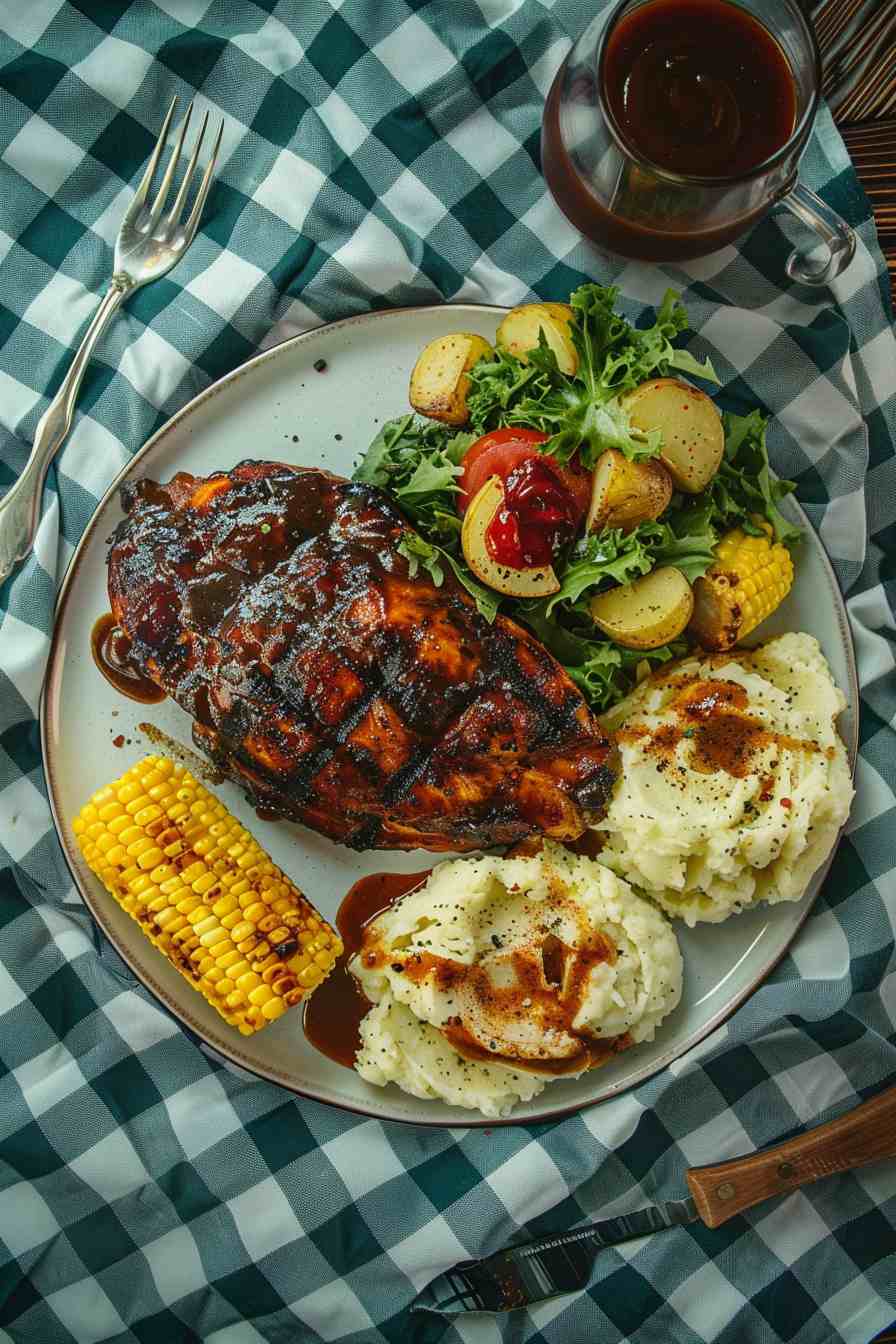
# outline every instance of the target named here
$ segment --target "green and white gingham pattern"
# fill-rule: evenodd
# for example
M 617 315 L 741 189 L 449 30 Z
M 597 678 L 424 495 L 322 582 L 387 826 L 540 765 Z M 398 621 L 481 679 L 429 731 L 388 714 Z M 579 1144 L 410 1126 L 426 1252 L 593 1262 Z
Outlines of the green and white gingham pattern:
M 806 180 L 859 229 L 858 257 L 830 295 L 784 284 L 791 221 L 776 215 L 739 244 L 683 270 L 614 262 L 584 247 L 550 201 L 537 169 L 540 109 L 554 71 L 597 0 L 142 0 L 127 7 L 112 0 L 12 0 L 3 7 L 0 140 L 0 489 L 22 465 L 35 424 L 110 273 L 117 225 L 174 91 L 226 117 L 220 175 L 201 234 L 178 269 L 128 302 L 88 371 L 73 435 L 49 477 L 36 553 L 2 592 L 0 636 L 0 1176 L 0 1340 L 7 1344 L 353 1341 L 549 1341 L 553 1344 L 867 1341 L 896 1316 L 896 1163 L 837 1177 L 709 1231 L 700 1224 L 602 1253 L 589 1291 L 496 1321 L 407 1315 L 414 1291 L 456 1259 L 494 1251 L 523 1228 L 531 1237 L 682 1193 L 685 1167 L 750 1151 L 896 1082 L 894 619 L 896 360 L 884 272 L 866 202 L 825 112 L 803 163 Z M 585 277 L 617 281 L 631 316 L 678 284 L 733 407 L 764 406 L 775 415 L 771 449 L 777 470 L 794 476 L 849 596 L 862 680 L 861 754 L 855 812 L 817 906 L 788 958 L 731 1020 L 687 1058 L 632 1093 L 554 1125 L 438 1133 L 382 1124 L 307 1103 L 220 1064 L 164 1014 L 100 940 L 74 890 L 50 826 L 35 719 L 55 590 L 76 540 L 108 480 L 165 417 L 260 347 L 326 320 L 376 306 L 471 299 L 510 304 L 531 293 L 560 300 Z

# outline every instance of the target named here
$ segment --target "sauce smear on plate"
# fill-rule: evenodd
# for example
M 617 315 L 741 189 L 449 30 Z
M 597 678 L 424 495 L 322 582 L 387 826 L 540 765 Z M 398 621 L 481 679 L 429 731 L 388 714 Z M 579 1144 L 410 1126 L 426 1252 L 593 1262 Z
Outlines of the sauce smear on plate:
M 128 637 L 117 624 L 113 614 L 109 612 L 98 618 L 93 627 L 91 635 L 91 650 L 94 662 L 107 681 L 119 692 L 141 703 L 157 703 L 165 699 L 165 693 L 130 661 L 131 643 Z
M 371 1006 L 347 968 L 348 962 L 360 947 L 365 926 L 404 895 L 420 886 L 430 876 L 428 871 L 409 874 L 381 872 L 362 878 L 352 886 L 340 905 L 335 922 L 344 944 L 344 950 L 333 970 L 305 1003 L 303 1024 L 306 1038 L 321 1053 L 350 1069 L 360 1046 L 360 1023 Z

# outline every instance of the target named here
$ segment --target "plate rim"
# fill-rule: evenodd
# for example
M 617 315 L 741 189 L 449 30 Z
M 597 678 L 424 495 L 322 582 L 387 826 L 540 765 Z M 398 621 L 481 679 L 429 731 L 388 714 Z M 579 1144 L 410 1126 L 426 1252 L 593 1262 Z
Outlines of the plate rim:
M 449 309 L 458 314 L 508 312 L 503 305 L 476 303 L 446 304 L 442 303 L 373 309 L 319 325 L 262 350 L 200 391 L 160 426 L 119 470 L 94 508 L 71 555 L 55 601 L 53 623 L 39 705 L 41 756 L 52 822 L 65 864 L 90 916 L 137 980 L 164 1010 L 207 1048 L 250 1075 L 280 1087 L 294 1096 L 386 1123 L 417 1127 L 473 1129 L 547 1124 L 612 1100 L 638 1086 L 690 1052 L 732 1016 L 757 991 L 789 951 L 817 899 L 841 841 L 848 820 L 841 828 L 826 862 L 815 872 L 816 895 L 806 904 L 785 943 L 762 966 L 748 986 L 715 1013 L 678 1047 L 673 1047 L 597 1097 L 573 1100 L 536 1116 L 510 1116 L 499 1118 L 471 1115 L 470 1119 L 451 1120 L 387 1116 L 350 1100 L 336 1100 L 305 1089 L 275 1068 L 267 1068 L 243 1057 L 236 1041 L 208 1040 L 203 1026 L 192 1018 L 146 970 L 138 968 L 103 915 L 102 900 L 95 900 L 82 873 L 79 855 L 69 849 L 57 804 L 56 772 L 48 744 L 53 723 L 48 690 L 58 679 L 65 659 L 60 640 L 61 620 L 75 587 L 80 563 L 97 527 L 100 514 L 136 465 L 200 406 L 251 371 L 320 336 L 337 330 L 406 314 L 436 314 Z M 853 782 L 858 758 L 860 693 L 854 643 L 843 593 L 824 543 L 795 495 L 787 501 L 798 514 L 800 523 L 814 534 L 832 596 L 847 660 L 850 706 L 854 710 L 850 740 L 845 742 Z

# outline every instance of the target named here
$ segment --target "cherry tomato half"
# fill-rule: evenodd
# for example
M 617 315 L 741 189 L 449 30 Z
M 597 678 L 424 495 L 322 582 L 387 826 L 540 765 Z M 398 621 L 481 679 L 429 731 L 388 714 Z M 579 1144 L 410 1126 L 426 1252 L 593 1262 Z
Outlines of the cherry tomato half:
M 459 480 L 460 492 L 457 497 L 458 511 L 463 514 L 472 498 L 491 475 L 498 475 L 503 481 L 514 468 L 537 451 L 537 445 L 546 441 L 548 436 L 533 430 L 508 428 L 489 432 L 478 439 L 467 451 L 462 462 L 463 472 Z
M 463 472 L 459 480 L 460 492 L 457 496 L 457 507 L 460 514 L 464 513 L 470 501 L 489 478 L 496 474 L 503 482 L 520 465 L 532 457 L 538 457 L 557 474 L 574 499 L 578 523 L 585 516 L 590 504 L 592 488 L 592 473 L 581 467 L 577 458 L 567 465 L 559 465 L 553 458 L 539 454 L 537 446 L 547 441 L 549 435 L 527 428 L 505 428 L 489 432 L 476 441 L 467 452 L 463 460 Z

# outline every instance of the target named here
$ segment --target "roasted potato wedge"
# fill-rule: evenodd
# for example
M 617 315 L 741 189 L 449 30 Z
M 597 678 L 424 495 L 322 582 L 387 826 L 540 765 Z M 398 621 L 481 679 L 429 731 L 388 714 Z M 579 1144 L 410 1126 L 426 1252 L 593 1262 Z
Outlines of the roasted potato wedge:
M 504 499 L 504 488 L 499 476 L 492 476 L 479 490 L 469 505 L 464 516 L 461 537 L 462 550 L 469 567 L 480 581 L 499 593 L 520 598 L 547 596 L 557 591 L 560 586 L 552 566 L 522 569 L 516 569 L 499 564 L 489 553 L 486 541 L 486 532 Z
M 706 487 L 718 470 L 724 450 L 724 433 L 720 414 L 711 398 L 683 381 L 671 378 L 660 378 L 644 383 L 625 396 L 622 403 L 634 427 L 642 431 L 661 430 L 663 440 L 660 455 L 678 489 L 687 493 L 698 493 Z
M 542 305 L 546 309 L 556 318 L 566 324 L 568 324 L 574 320 L 575 316 L 574 310 L 570 304 L 566 303 L 545 301 Z
M 411 406 L 424 416 L 452 425 L 463 425 L 468 419 L 467 397 L 470 385 L 468 371 L 480 358 L 493 355 L 493 349 L 485 339 L 473 333 L 460 332 L 437 338 L 426 346 L 416 361 L 410 380 L 409 397 Z
M 627 531 L 641 522 L 658 518 L 668 506 L 673 488 L 671 476 L 665 466 L 655 459 L 642 462 L 631 462 L 618 449 L 607 449 L 598 460 L 593 474 L 592 497 L 586 523 L 587 531 L 598 531 L 604 527 L 621 528 Z
M 548 345 L 555 354 L 560 372 L 572 376 L 578 368 L 578 356 L 569 332 L 569 324 L 573 317 L 573 310 L 568 305 L 556 304 L 527 304 L 512 309 L 499 325 L 496 336 L 496 344 L 525 363 L 527 354 L 539 346 L 539 332 L 543 331 Z
M 694 600 L 691 588 L 681 571 L 669 566 L 656 569 L 631 583 L 614 587 L 593 598 L 589 605 L 591 615 L 598 627 L 617 643 L 629 648 L 646 650 L 658 647 L 680 635 L 687 625 L 693 612 Z

